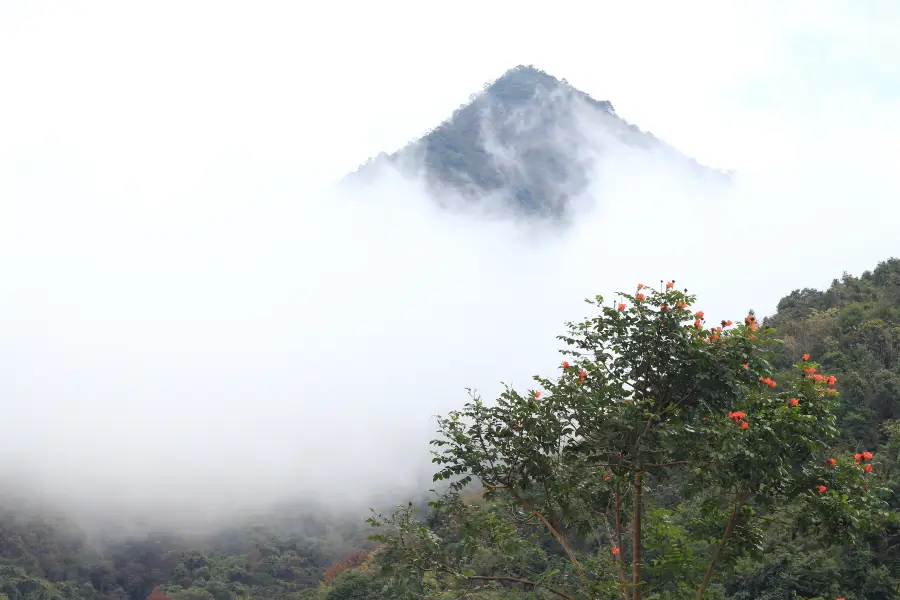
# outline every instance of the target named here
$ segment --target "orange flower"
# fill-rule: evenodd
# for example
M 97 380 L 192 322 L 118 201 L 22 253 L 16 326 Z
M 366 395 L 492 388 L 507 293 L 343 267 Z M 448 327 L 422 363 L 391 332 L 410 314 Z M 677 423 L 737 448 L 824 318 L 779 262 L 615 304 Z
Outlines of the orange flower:
M 587 373 L 586 370 L 581 370 L 579 377 L 579 379 L 582 383 L 584 381 Z
M 641 301 L 645 300 L 645 295 L 641 293 L 637 293 L 639 294 L 636 294 L 635 298 L 637 301 Z
M 873 457 L 873 453 L 869 451 L 866 451 L 862 453 L 862 457 L 866 460 L 871 460 Z
M 728 320 L 726 321 L 725 322 L 725 327 L 729 327 L 733 325 L 733 321 L 729 320 Z
M 569 366 L 570 366 L 568 361 L 564 361 L 562 364 L 562 368 L 565 369 L 569 368 Z
M 820 494 L 824 494 L 827 490 L 827 487 L 823 485 L 819 485 L 817 488 L 817 490 Z
M 626 304 L 622 303 L 618 304 L 618 310 L 620 311 L 624 311 L 626 308 Z
M 824 376 L 820 374 L 816 373 L 812 377 L 815 381 L 820 382 L 824 380 Z
M 660 307 L 661 312 L 662 311 L 666 311 L 670 309 L 669 308 L 668 305 L 664 304 L 663 303 Z
M 541 392 L 539 391 L 535 391 L 534 394 L 534 396 L 536 399 L 541 397 Z
M 767 378 L 760 378 L 759 381 L 769 386 L 770 387 L 776 387 L 777 383 L 773 380 L 771 378 L 765 377 Z
M 835 376 L 831 376 L 827 378 L 827 381 L 828 385 L 833 386 L 836 384 L 836 380 L 837 381 Z
M 750 334 L 749 333 L 748 338 L 752 339 L 756 339 L 756 336 L 754 334 Z
M 704 317 L 704 312 L 702 311 L 698 311 L 696 314 L 696 318 L 699 319 L 703 319 Z
M 871 473 L 873 469 L 872 465 L 870 464 L 866 464 L 864 468 L 864 471 L 868 473 Z
M 759 329 L 758 326 L 759 325 L 754 324 L 750 326 L 750 330 L 752 331 L 756 331 Z
M 862 460 L 863 456 L 861 453 L 858 453 L 854 455 L 854 459 L 856 462 L 860 462 Z
M 700 328 L 701 326 L 701 322 L 698 318 L 696 321 L 695 319 L 694 325 L 696 328 Z
M 828 461 L 827 460 L 829 466 L 835 466 L 837 461 L 833 458 L 829 458 Z
M 816 369 L 813 367 L 803 369 L 804 373 L 810 374 L 815 373 Z
M 742 365 L 743 369 L 749 369 L 749 365 L 745 364 Z
M 807 352 L 806 354 L 803 355 L 803 361 L 808 361 L 810 356 Z
M 638 283 L 637 288 L 638 291 L 644 288 L 645 287 L 642 283 Z
M 719 339 L 719 334 L 717 333 L 714 334 L 713 334 L 712 338 L 714 341 Z
M 612 554 L 618 556 L 620 553 L 620 549 L 617 547 L 613 547 L 612 550 Z
M 666 289 L 672 289 L 674 286 L 674 281 L 671 281 L 666 283 Z
M 742 424 L 740 425 L 741 429 L 748 429 L 749 427 L 749 423 L 748 423 L 745 421 L 740 423 Z
M 790 405 L 791 407 L 795 407 L 799 404 L 799 400 L 796 398 L 791 398 L 790 401 Z
M 520 423 L 516 423 L 515 426 L 515 428 L 521 428 L 521 424 Z

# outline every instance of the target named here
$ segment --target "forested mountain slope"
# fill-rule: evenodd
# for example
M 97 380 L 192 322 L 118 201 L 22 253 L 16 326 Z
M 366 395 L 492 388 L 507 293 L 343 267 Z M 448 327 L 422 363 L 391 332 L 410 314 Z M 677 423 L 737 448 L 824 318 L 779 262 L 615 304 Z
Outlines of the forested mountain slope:
M 623 148 L 642 149 L 647 157 L 653 156 L 678 165 L 695 178 L 728 181 L 726 174 L 702 166 L 664 142 L 618 116 L 609 101 L 597 101 L 589 95 L 532 66 L 519 66 L 508 71 L 461 107 L 448 119 L 422 137 L 390 155 L 383 154 L 371 160 L 345 179 L 344 185 L 366 185 L 382 166 L 391 165 L 408 174 L 423 174 L 437 200 L 448 190 L 474 201 L 491 195 L 519 212 L 531 215 L 559 216 L 564 213 L 571 198 L 583 192 L 597 168 L 597 161 L 621 152 Z
M 169 536 L 153 536 L 128 542 L 96 545 L 65 521 L 3 514 L 0 520 L 0 598 L 20 600 L 144 600 L 155 587 L 174 600 L 245 600 L 315 598 L 325 600 L 398 598 L 388 569 L 397 563 L 391 552 L 366 539 L 369 529 L 359 522 L 329 522 L 307 516 L 302 527 L 243 526 L 201 539 L 187 540 Z M 775 314 L 763 319 L 763 326 L 775 326 L 783 342 L 774 358 L 775 380 L 788 380 L 790 367 L 806 355 L 835 377 L 840 399 L 836 425 L 840 435 L 834 450 L 847 453 L 874 452 L 872 463 L 880 484 L 892 493 L 886 498 L 893 512 L 900 508 L 900 429 L 895 421 L 900 413 L 900 260 L 892 259 L 859 276 L 844 275 L 827 290 L 796 290 L 782 299 Z M 825 542 L 812 532 L 795 527 L 802 515 L 774 507 L 753 546 L 738 549 L 729 558 L 735 569 L 706 596 L 736 599 L 833 598 L 880 600 L 900 597 L 900 532 L 896 522 L 879 531 Z M 500 572 L 505 557 L 488 539 L 474 546 L 457 521 L 460 511 L 483 523 L 500 517 L 506 509 L 495 501 L 481 501 L 476 493 L 465 497 L 464 507 L 445 507 L 427 514 L 425 523 L 457 552 L 469 555 L 483 572 Z M 689 522 L 665 521 L 665 509 L 680 502 L 676 486 L 662 489 L 664 504 L 647 509 L 648 526 L 660 531 L 659 546 L 653 550 L 647 569 L 664 569 L 665 561 L 704 553 L 690 537 L 676 537 L 691 527 Z M 479 581 L 467 598 L 548 598 L 554 595 L 514 583 Z M 536 550 L 526 558 L 535 570 L 566 564 L 566 558 L 543 528 L 535 527 Z M 589 548 L 594 542 L 587 537 L 573 539 L 577 548 Z

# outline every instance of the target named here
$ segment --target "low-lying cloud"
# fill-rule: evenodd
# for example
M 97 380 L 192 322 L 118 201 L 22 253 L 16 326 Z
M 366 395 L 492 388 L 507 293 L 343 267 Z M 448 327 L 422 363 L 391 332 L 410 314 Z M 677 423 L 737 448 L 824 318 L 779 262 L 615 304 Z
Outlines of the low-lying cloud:
M 228 164 L 201 178 L 167 161 L 132 166 L 134 178 L 114 182 L 27 157 L 4 163 L 0 189 L 5 213 L 0 226 L 0 353 L 0 477 L 7 493 L 114 516 L 136 512 L 201 519 L 222 511 L 256 509 L 276 501 L 308 496 L 336 505 L 363 505 L 376 494 L 400 499 L 430 483 L 428 440 L 434 436 L 434 417 L 463 403 L 467 386 L 495 395 L 502 381 L 529 388 L 532 374 L 553 374 L 564 321 L 589 314 L 582 300 L 672 278 L 700 296 L 701 305 L 713 319 L 741 317 L 751 307 L 767 314 L 791 288 L 826 284 L 843 271 L 870 268 L 896 250 L 891 221 L 898 209 L 880 203 L 897 189 L 895 178 L 876 168 L 869 175 L 820 169 L 737 177 L 730 188 L 698 181 L 686 165 L 669 157 L 623 145 L 587 117 L 575 125 L 589 142 L 570 158 L 592 164 L 587 189 L 574 202 L 568 227 L 436 207 L 423 182 L 383 167 L 369 187 L 325 193 L 293 176 L 290 166 L 259 171 Z

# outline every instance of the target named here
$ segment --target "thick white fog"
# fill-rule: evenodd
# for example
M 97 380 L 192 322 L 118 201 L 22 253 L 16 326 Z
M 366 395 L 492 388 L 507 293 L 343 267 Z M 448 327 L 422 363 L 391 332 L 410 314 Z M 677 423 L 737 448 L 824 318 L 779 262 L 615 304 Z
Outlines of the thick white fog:
M 567 228 L 437 209 L 423 184 L 384 168 L 371 186 L 340 194 L 329 190 L 333 179 L 382 149 L 357 140 L 359 117 L 348 117 L 345 96 L 331 113 L 320 102 L 292 108 L 285 98 L 329 93 L 327 84 L 265 84 L 304 76 L 276 53 L 293 47 L 282 29 L 254 56 L 260 71 L 246 67 L 215 20 L 209 38 L 198 28 L 199 12 L 167 26 L 157 14 L 151 24 L 175 38 L 180 56 L 147 32 L 137 39 L 162 45 L 159 58 L 127 35 L 140 30 L 140 15 L 123 16 L 110 4 L 106 13 L 41 15 L 6 7 L 8 36 L 0 39 L 0 72 L 8 84 L 0 105 L 0 478 L 5 493 L 103 512 L 110 519 L 125 509 L 201 518 L 213 513 L 307 495 L 337 505 L 364 503 L 373 495 L 428 487 L 433 416 L 463 404 L 468 386 L 493 396 L 503 381 L 528 388 L 533 374 L 553 374 L 565 321 L 589 315 L 582 299 L 673 278 L 696 294 L 712 319 L 741 317 L 749 307 L 767 315 L 792 288 L 826 286 L 845 270 L 857 274 L 900 252 L 897 164 L 888 141 L 896 120 L 879 129 L 853 129 L 854 116 L 826 114 L 731 156 L 757 157 L 757 168 L 738 172 L 730 189 L 700 183 L 669 158 L 615 145 L 587 112 L 577 129 L 592 142 L 572 160 L 603 154 Z M 380 128 L 404 128 L 407 139 L 424 132 L 387 111 Z M 458 85 L 446 113 L 432 108 L 431 126 L 474 89 Z M 421 87 L 442 79 L 441 71 L 416 71 Z M 420 110 L 398 89 L 391 106 Z M 248 26 L 262 40 L 269 11 Z M 223 19 L 239 30 L 240 20 L 230 8 Z M 766 162 L 789 146 L 797 155 Z M 666 139 L 676 147 L 689 147 L 692 140 Z M 78 47 L 79 33 L 95 36 Z M 268 93 L 244 93 L 255 84 Z M 619 113 L 628 107 L 610 96 Z M 103 17 L 119 25 L 105 30 Z M 584 89 L 604 99 L 605 90 Z

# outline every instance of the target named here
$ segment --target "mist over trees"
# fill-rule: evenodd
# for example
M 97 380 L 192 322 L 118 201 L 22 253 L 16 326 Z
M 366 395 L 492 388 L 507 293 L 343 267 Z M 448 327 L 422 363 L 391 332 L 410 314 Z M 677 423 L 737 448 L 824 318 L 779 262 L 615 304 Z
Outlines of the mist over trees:
M 784 297 L 773 316 L 736 315 L 731 323 L 707 323 L 699 300 L 677 288 L 643 289 L 595 305 L 595 314 L 562 335 L 568 353 L 551 376 L 537 378 L 532 389 L 510 389 L 494 403 L 475 398 L 439 421 L 437 477 L 453 484 L 431 502 L 378 511 L 367 526 L 361 519 L 326 522 L 309 515 L 272 526 L 241 526 L 201 540 L 159 535 L 111 544 L 93 544 L 72 524 L 6 514 L 0 522 L 0 593 L 11 599 L 143 600 L 154 590 L 175 600 L 194 599 L 569 598 L 896 598 L 900 584 L 900 558 L 897 554 L 897 492 L 900 487 L 900 428 L 894 382 L 900 377 L 900 260 L 891 258 L 859 276 L 844 275 L 825 290 L 798 290 Z

